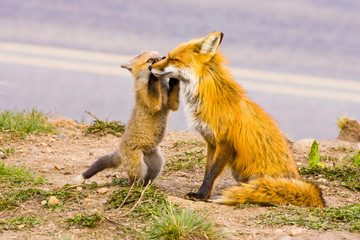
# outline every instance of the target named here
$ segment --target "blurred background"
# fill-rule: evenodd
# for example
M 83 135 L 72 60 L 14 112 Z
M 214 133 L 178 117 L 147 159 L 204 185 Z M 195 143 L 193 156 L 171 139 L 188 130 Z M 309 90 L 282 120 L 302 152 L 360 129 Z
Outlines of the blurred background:
M 326 139 L 337 137 L 336 117 L 346 115 L 360 121 L 360 0 L 303 0 L 299 1 L 283 0 L 257 0 L 253 1 L 239 0 L 215 1 L 197 0 L 147 1 L 93 0 L 59 0 L 55 1 L 39 0 L 0 0 L 0 109 L 22 110 L 36 108 L 45 112 L 63 114 L 76 120 L 89 122 L 92 118 L 84 112 L 89 111 L 101 119 L 127 121 L 134 105 L 133 79 L 126 69 L 121 69 L 120 65 L 143 50 L 155 50 L 164 55 L 179 44 L 194 38 L 204 36 L 213 31 L 222 31 L 225 35 L 220 49 L 227 57 L 235 79 L 245 88 L 249 97 L 269 113 L 278 123 L 281 129 L 296 140 L 304 138 Z M 168 129 L 173 130 L 189 130 L 182 109 L 170 116 Z

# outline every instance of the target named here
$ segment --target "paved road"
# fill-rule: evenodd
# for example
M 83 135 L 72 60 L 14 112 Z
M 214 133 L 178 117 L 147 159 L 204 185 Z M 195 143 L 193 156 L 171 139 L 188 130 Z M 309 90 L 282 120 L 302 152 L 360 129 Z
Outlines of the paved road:
M 305 0 L 301 1 L 229 1 L 217 3 L 208 1 L 114 1 L 95 1 L 91 0 L 69 1 L 29 1 L 1 0 L 0 5 L 0 27 L 0 109 L 34 107 L 66 114 L 79 120 L 85 116 L 84 111 L 89 110 L 100 116 L 126 121 L 133 105 L 132 81 L 127 71 L 116 68 L 130 55 L 134 55 L 144 49 L 155 49 L 164 54 L 181 42 L 218 30 L 225 32 L 225 37 L 221 47 L 231 63 L 235 79 L 243 85 L 251 97 L 277 120 L 281 128 L 297 139 L 306 137 L 327 138 L 336 137 L 335 117 L 344 114 L 360 119 L 360 90 L 359 86 L 360 66 L 360 19 L 358 15 L 360 5 L 358 1 Z M 180 110 L 171 117 L 169 124 L 171 129 L 185 130 L 186 126 L 183 114 Z M 64 51 L 64 48 L 80 50 L 85 52 Z M 56 47 L 48 50 L 44 55 L 44 46 Z

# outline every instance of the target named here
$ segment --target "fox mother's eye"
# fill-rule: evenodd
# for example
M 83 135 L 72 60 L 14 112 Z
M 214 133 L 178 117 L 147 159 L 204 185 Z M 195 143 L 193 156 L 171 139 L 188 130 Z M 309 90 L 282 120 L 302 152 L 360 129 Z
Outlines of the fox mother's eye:
M 147 61 L 147 63 L 150 63 L 154 61 L 154 59 L 153 58 L 149 58 Z

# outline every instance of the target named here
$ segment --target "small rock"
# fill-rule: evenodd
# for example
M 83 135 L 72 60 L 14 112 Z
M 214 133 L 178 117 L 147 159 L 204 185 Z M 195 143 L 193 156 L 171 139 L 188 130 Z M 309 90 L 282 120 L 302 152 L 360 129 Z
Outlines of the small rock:
M 323 183 L 326 183 L 328 180 L 324 178 L 320 178 L 316 181 Z
M 41 203 L 42 206 L 46 205 L 47 203 L 46 199 L 45 201 L 44 199 Z
M 79 192 L 80 192 L 84 189 L 83 188 L 79 186 L 75 189 Z
M 92 156 L 94 155 L 94 152 L 89 152 L 89 155 Z
M 115 172 L 111 174 L 106 174 L 106 176 L 107 178 L 112 177 L 120 178 L 120 174 L 121 176 L 120 172 Z
M 301 228 L 296 228 L 291 230 L 289 235 L 291 236 L 295 236 L 299 235 L 303 233 L 303 229 Z
M 57 170 L 62 170 L 66 167 L 63 165 L 54 165 L 54 168 Z
M 285 232 L 281 229 L 276 229 L 275 231 L 274 229 L 274 234 L 277 235 L 283 235 L 284 233 Z
M 72 157 L 71 160 L 71 161 L 75 161 L 77 158 L 76 157 Z
M 41 173 L 47 173 L 50 172 L 46 169 L 38 169 L 38 172 Z
M 97 190 L 97 192 L 101 194 L 104 194 L 108 192 L 110 190 L 106 187 L 104 187 Z
M 25 224 L 20 224 L 22 225 L 18 225 L 17 228 L 21 229 L 25 227 Z
M 290 148 L 293 146 L 294 142 L 294 141 L 289 134 L 285 133 L 283 133 L 283 135 L 287 143 Z
M 305 139 L 298 141 L 294 143 L 292 149 L 294 152 L 301 153 L 309 153 L 311 147 L 313 142 L 316 139 Z
M 48 202 L 48 206 L 54 206 L 59 204 L 59 200 L 54 196 L 50 196 Z
M 48 144 L 44 142 L 42 142 L 41 145 L 46 147 L 47 145 L 48 147 Z
M 52 149 L 48 148 L 47 149 L 46 147 L 45 152 L 49 153 L 53 152 Z
M 65 138 L 65 134 L 62 133 L 57 136 L 60 138 Z

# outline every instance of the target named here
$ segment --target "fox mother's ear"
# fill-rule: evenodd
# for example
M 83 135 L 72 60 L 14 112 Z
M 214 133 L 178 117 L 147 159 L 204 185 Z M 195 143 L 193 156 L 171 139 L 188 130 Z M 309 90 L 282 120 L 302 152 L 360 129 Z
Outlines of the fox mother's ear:
M 221 43 L 224 35 L 224 33 L 220 32 L 213 32 L 206 36 L 201 43 L 200 49 L 200 53 L 207 54 L 214 54 Z
M 132 67 L 133 67 L 131 63 L 126 63 L 124 64 L 123 65 L 122 63 L 121 68 L 129 69 L 127 70 L 132 71 Z

